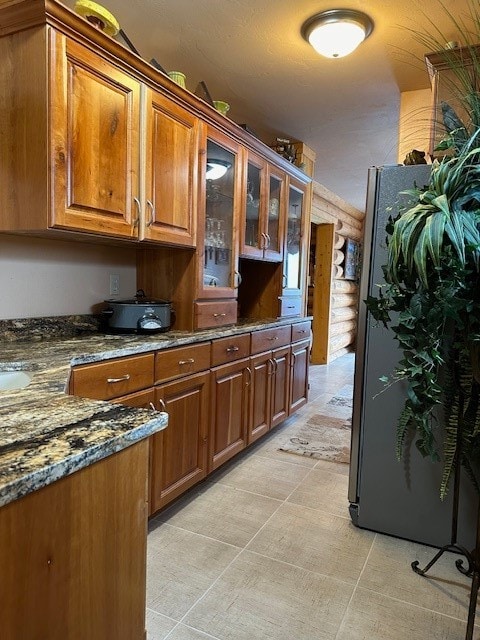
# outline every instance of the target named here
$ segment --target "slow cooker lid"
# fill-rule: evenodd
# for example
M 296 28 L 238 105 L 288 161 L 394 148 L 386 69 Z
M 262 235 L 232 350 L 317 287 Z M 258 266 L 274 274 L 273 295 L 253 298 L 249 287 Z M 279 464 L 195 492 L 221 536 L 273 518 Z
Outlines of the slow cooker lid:
M 140 288 L 136 293 L 134 298 L 126 299 L 109 299 L 104 302 L 111 304 L 126 304 L 149 305 L 170 305 L 171 301 L 160 299 L 154 299 L 146 297 L 145 292 Z

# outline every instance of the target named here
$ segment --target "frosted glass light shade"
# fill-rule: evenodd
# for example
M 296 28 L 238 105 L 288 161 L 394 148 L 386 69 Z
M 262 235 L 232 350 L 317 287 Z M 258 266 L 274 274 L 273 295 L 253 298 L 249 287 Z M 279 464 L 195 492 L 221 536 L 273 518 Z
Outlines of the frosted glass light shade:
M 365 14 L 352 10 L 329 10 L 312 17 L 302 26 L 302 35 L 318 53 L 329 58 L 337 58 L 345 56 L 354 51 L 363 40 L 371 33 L 373 26 L 371 19 Z
M 224 176 L 227 171 L 231 166 L 230 163 L 220 160 L 207 160 L 206 179 L 212 180 L 216 180 Z

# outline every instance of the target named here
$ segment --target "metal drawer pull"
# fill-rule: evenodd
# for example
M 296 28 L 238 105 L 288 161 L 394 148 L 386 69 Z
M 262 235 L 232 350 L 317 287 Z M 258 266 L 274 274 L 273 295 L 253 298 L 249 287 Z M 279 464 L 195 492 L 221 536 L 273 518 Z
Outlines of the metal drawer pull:
M 161 398 L 160 397 L 158 401 L 161 409 L 161 411 L 166 412 L 166 406 L 164 400 Z
M 127 374 L 123 376 L 118 378 L 107 378 L 107 383 L 116 383 L 124 381 L 128 381 L 130 378 L 130 376 L 131 375 Z
M 274 337 L 269 337 L 268 340 L 273 341 L 275 341 L 279 339 L 278 336 L 272 336 Z
M 214 318 L 221 317 L 226 317 L 227 314 L 225 313 L 214 313 L 212 314 Z
M 295 305 L 290 305 L 285 308 L 289 309 L 294 309 L 295 307 Z
M 153 411 L 157 412 L 157 410 L 155 406 L 151 401 L 149 404 L 149 406 Z
M 180 360 L 178 363 L 179 365 L 194 364 L 195 360 L 192 358 L 191 358 L 184 360 Z
M 303 334 L 307 333 L 306 332 L 306 330 L 298 330 L 298 333 Z
M 237 346 L 230 346 L 232 347 L 228 347 L 226 350 L 227 353 L 231 353 L 239 351 L 239 347 Z

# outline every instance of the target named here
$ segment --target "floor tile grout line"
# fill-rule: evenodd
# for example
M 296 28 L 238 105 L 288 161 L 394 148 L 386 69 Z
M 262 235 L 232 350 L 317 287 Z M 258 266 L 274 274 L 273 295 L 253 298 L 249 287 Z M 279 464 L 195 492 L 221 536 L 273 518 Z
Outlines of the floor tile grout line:
M 287 500 L 299 486 L 301 483 L 300 481 L 296 486 L 283 501 L 279 500 L 279 504 L 275 510 L 259 529 L 239 552 L 224 569 L 217 577 L 207 590 L 195 602 L 187 611 L 179 622 L 183 622 L 190 612 L 201 602 L 230 567 L 246 549 L 246 548 L 264 528 Z M 310 470 L 303 479 L 302 481 L 309 475 Z
M 178 525 L 174 525 L 167 522 L 162 522 L 162 525 L 166 526 L 194 535 L 199 536 L 205 539 L 222 544 L 232 548 L 241 550 L 243 548 L 238 545 L 233 544 L 205 534 L 187 529 Z
M 389 599 L 396 602 L 417 608 L 418 609 L 439 615 L 454 620 L 466 623 L 467 619 L 468 609 L 468 602 L 466 598 L 466 612 L 465 618 L 459 618 L 455 616 L 433 609 L 411 602 L 394 597 L 367 587 L 363 587 L 359 585 L 359 588 L 369 592 L 374 593 L 381 596 Z
M 355 584 L 350 598 L 341 621 L 336 635 L 335 640 L 337 639 L 344 626 L 345 621 L 348 613 L 349 608 L 358 589 L 360 580 L 366 568 L 369 559 L 371 555 L 376 541 L 379 533 L 375 533 L 368 553 L 366 557 L 362 568 Z
M 219 638 L 201 630 L 186 624 L 179 622 L 168 632 L 168 633 L 164 638 L 163 640 L 168 640 L 169 637 L 171 637 L 172 633 L 181 625 L 185 626 L 204 635 L 206 638 L 210 638 L 212 640 L 220 640 Z
M 343 580 L 333 575 L 322 573 L 287 561 L 272 557 L 250 549 L 246 548 L 242 550 L 244 551 L 257 556 L 297 569 L 304 571 L 311 575 L 318 576 L 329 579 L 347 586 L 354 587 L 357 582 L 353 580 L 350 582 L 346 580 Z

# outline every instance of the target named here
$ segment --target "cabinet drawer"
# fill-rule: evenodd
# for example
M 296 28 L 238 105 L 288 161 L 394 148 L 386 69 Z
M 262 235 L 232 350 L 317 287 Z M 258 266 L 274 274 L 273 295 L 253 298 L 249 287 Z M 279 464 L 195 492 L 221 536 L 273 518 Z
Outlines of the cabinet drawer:
M 155 409 L 154 404 L 155 397 L 154 396 L 154 389 L 152 388 L 143 390 L 125 396 L 121 396 L 113 399 L 113 402 L 126 405 L 126 406 L 138 408 Z
M 153 386 L 154 362 L 154 353 L 122 358 L 99 363 L 76 367 L 72 371 L 70 391 L 73 395 L 102 400 L 106 400 L 129 394 L 136 391 Z
M 210 343 L 201 343 L 157 352 L 155 356 L 155 384 L 187 375 L 199 372 L 210 368 Z
M 290 343 L 291 335 L 291 325 L 287 326 L 260 330 L 261 331 L 252 332 L 251 337 L 251 350 L 252 354 L 258 353 L 286 345 Z
M 291 342 L 295 342 L 310 337 L 311 327 L 311 321 L 306 321 L 304 322 L 300 322 L 292 325 Z
M 194 302 L 195 329 L 203 329 L 237 323 L 237 300 L 230 300 L 228 301 Z
M 287 297 L 289 296 L 280 298 L 280 317 L 297 316 L 301 314 L 302 305 L 302 301 L 301 297 Z
M 212 366 L 215 366 L 242 358 L 250 355 L 250 333 L 246 333 L 246 334 L 219 339 L 212 341 Z

